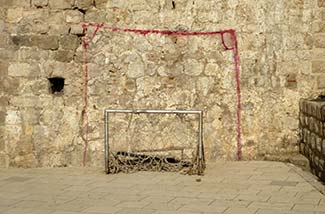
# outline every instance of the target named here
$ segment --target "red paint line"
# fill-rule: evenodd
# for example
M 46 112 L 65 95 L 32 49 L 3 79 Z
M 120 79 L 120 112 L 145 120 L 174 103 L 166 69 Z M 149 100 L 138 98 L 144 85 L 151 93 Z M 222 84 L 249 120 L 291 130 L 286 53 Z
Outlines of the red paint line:
M 85 166 L 87 161 L 88 141 L 88 128 L 89 124 L 88 117 L 88 107 L 89 103 L 88 96 L 88 86 L 89 76 L 88 59 L 87 55 L 90 42 L 94 39 L 97 33 L 102 29 L 109 30 L 113 32 L 126 32 L 138 34 L 145 36 L 149 34 L 157 34 L 171 36 L 194 36 L 217 35 L 221 35 L 221 39 L 223 47 L 227 50 L 233 51 L 233 55 L 235 67 L 235 76 L 237 99 L 237 160 L 241 160 L 242 158 L 241 128 L 241 99 L 240 76 L 240 62 L 237 37 L 235 30 L 231 29 L 219 31 L 203 32 L 174 31 L 164 30 L 153 30 L 133 29 L 123 28 L 104 26 L 104 24 L 88 23 L 82 23 L 83 30 L 83 34 L 86 34 L 88 27 L 94 27 L 96 28 L 94 32 L 91 36 L 89 40 L 85 38 L 82 40 L 83 48 L 85 49 L 84 54 L 85 79 L 84 90 L 84 105 L 82 114 L 83 116 L 83 124 L 85 135 L 85 144 L 83 162 L 83 166 Z M 232 39 L 233 47 L 228 47 L 225 41 L 225 34 L 229 33 Z
M 84 83 L 84 105 L 82 111 L 82 127 L 84 130 L 85 135 L 84 138 L 85 142 L 84 149 L 83 157 L 83 161 L 82 165 L 85 166 L 86 166 L 87 159 L 88 143 L 88 135 L 89 131 L 88 129 L 89 125 L 88 116 L 88 103 L 89 105 L 88 96 L 88 87 L 89 77 L 88 58 L 88 50 L 89 44 L 86 39 L 85 37 L 82 41 L 82 43 L 84 50 L 83 54 L 84 60 L 84 66 L 85 70 L 84 75 L 85 82 Z M 87 29 L 87 27 L 83 26 L 83 34 L 85 34 Z
M 233 33 L 234 31 L 233 29 L 218 31 L 203 32 L 199 31 L 180 31 L 160 30 L 151 30 L 135 29 L 123 28 L 104 26 L 103 24 L 89 23 L 83 23 L 82 26 L 89 27 L 93 27 L 100 28 L 108 30 L 115 32 L 127 32 L 139 34 L 143 35 L 152 34 L 158 34 L 172 36 L 194 36 L 203 35 L 221 35 L 227 33 Z
M 235 65 L 235 74 L 237 101 L 237 160 L 241 160 L 242 158 L 242 152 L 241 133 L 241 96 L 240 77 L 240 61 L 238 48 L 238 44 L 237 37 L 235 31 L 230 35 L 232 36 L 233 44 L 234 45 L 232 51 L 233 49 L 233 54 Z

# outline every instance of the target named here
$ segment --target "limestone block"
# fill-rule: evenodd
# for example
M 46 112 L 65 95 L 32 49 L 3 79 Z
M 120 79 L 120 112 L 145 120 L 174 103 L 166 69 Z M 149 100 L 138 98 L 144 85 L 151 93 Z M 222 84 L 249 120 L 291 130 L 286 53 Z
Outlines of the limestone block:
M 322 74 L 323 75 L 318 75 L 317 78 L 317 88 L 320 89 L 324 89 L 325 87 L 325 73 L 324 75 Z
M 48 19 L 46 21 L 52 25 L 61 25 L 65 23 L 66 21 L 65 10 L 50 10 L 49 13 Z
M 58 51 L 53 51 L 51 55 L 53 56 L 51 58 L 55 60 L 55 61 L 64 62 L 70 62 L 72 61 L 74 56 L 74 52 L 73 51 L 65 50 L 56 50 Z
M 35 46 L 45 50 L 55 50 L 59 48 L 59 44 L 58 37 L 56 36 L 36 35 L 30 35 L 32 36 L 26 35 L 14 35 L 10 37 L 12 38 L 11 39 L 14 44 L 20 47 L 21 46 L 25 46 L 30 47 Z
M 49 3 L 50 8 L 55 9 L 68 9 L 72 8 L 74 4 L 74 0 L 49 0 L 49 1 L 48 5 Z
M 41 98 L 37 96 L 20 97 L 16 96 L 18 97 L 13 97 L 10 101 L 10 102 L 12 106 L 23 107 L 44 107 Z
M 0 47 L 4 48 L 8 48 L 9 44 L 8 45 L 9 38 L 8 34 L 2 33 L 0 33 Z
M 59 41 L 60 47 L 61 49 L 72 50 L 76 50 L 81 44 L 81 42 L 78 36 L 74 35 L 65 35 L 61 37 L 60 37 Z
M 89 9 L 85 15 L 85 21 L 87 22 L 104 23 L 106 22 L 106 13 L 103 11 L 101 11 L 95 8 L 90 8 L 92 9 Z
M 209 92 L 213 86 L 214 84 L 214 80 L 213 78 L 205 77 L 201 77 L 198 79 L 198 83 L 197 88 L 199 92 L 203 94 L 203 96 L 207 96 Z
M 2 8 L 7 8 L 13 6 L 13 1 L 4 0 L 0 0 L 0 4 Z
M 32 0 L 33 7 L 34 6 L 39 8 L 40 7 L 44 7 L 48 5 L 48 0 Z
M 23 17 L 23 8 L 16 8 L 12 9 L 8 9 L 7 16 L 7 17 L 6 21 L 10 23 L 17 23 L 21 21 Z
M 325 0 L 318 0 L 318 6 L 321 7 L 325 7 Z
M 9 76 L 18 77 L 22 77 L 39 76 L 39 68 L 37 64 L 18 63 L 17 63 L 11 63 L 9 66 L 8 70 L 8 74 Z
M 8 72 L 8 63 L 4 61 L 0 61 L 0 78 L 6 76 Z
M 0 20 L 0 31 L 1 33 L 4 32 L 5 26 L 6 25 L 4 20 Z
M 23 110 L 20 111 L 21 115 L 21 118 L 22 122 L 26 124 L 30 124 L 34 126 L 34 125 L 39 124 L 40 118 L 40 110 L 32 108 L 27 108 L 29 109 Z
M 58 37 L 54 36 L 38 36 L 34 38 L 32 38 L 33 44 L 35 44 L 35 46 L 37 46 L 42 49 L 49 50 L 54 50 L 58 49 L 59 46 Z
M 189 60 L 188 59 L 185 65 L 185 68 L 184 73 L 191 76 L 198 76 L 203 72 L 204 66 L 204 65 L 196 60 L 192 59 Z
M 204 73 L 208 76 L 217 76 L 217 75 L 220 70 L 219 65 L 215 63 L 208 63 L 205 67 L 205 71 Z
M 2 110 L 0 110 L 0 129 L 2 132 L 1 128 L 4 123 L 5 125 L 6 117 L 6 111 Z M 1 139 L 1 133 L 0 135 L 0 141 Z
M 59 25 L 50 25 L 49 28 L 48 34 L 51 35 L 65 35 L 69 34 L 70 30 L 70 26 L 69 26 L 65 24 L 61 24 Z
M 286 84 L 285 86 L 290 89 L 296 89 L 297 87 L 297 77 L 296 73 L 289 73 L 291 74 L 287 74 L 286 79 Z
M 104 8 L 106 5 L 108 1 L 109 0 L 94 0 L 94 6 L 98 8 Z
M 140 61 L 134 61 L 136 62 L 132 62 L 128 65 L 127 76 L 130 78 L 138 78 L 144 76 L 144 71 L 145 71 L 143 63 Z
M 21 115 L 20 111 L 12 110 L 8 110 L 6 113 L 6 120 L 5 118 L 6 124 L 13 125 L 19 124 L 23 121 L 21 119 Z
M 314 47 L 317 48 L 325 48 L 325 34 L 319 33 L 315 34 L 314 35 Z
M 73 23 L 77 24 L 81 23 L 84 19 L 84 14 L 77 10 L 67 10 L 65 16 L 66 14 L 66 22 L 69 23 Z
M 321 60 L 315 60 L 313 61 L 312 62 L 312 72 L 315 73 L 325 73 L 325 61 Z
M 9 70 L 8 74 L 11 76 L 29 76 L 30 68 L 31 66 L 29 64 L 25 63 L 15 63 L 10 65 L 8 70 Z
M 81 25 L 74 25 L 70 26 L 70 33 L 74 35 L 82 35 L 84 34 L 83 29 Z
M 0 109 L 4 109 L 5 107 L 9 106 L 9 96 L 7 95 L 8 96 L 3 95 L 1 96 L 0 97 Z
M 8 156 L 6 154 L 0 153 L 0 168 L 7 168 L 8 166 Z
M 24 143 L 22 147 L 23 148 L 30 149 L 23 154 L 25 155 L 20 155 L 16 156 L 12 161 L 11 159 L 10 166 L 13 167 L 21 167 L 25 168 L 30 167 L 36 167 L 37 165 L 37 161 L 34 155 L 34 153 L 30 152 L 31 153 L 27 154 L 28 151 L 32 151 L 30 150 L 32 147 L 30 146 L 32 146 L 31 144 L 27 145 L 29 144 Z
M 11 77 L 3 77 L 5 78 L 0 78 L 0 87 L 1 91 L 2 91 L 8 95 L 15 95 L 19 94 L 19 90 L 20 82 L 19 78 Z
M 42 60 L 48 60 L 49 56 L 49 51 L 45 50 L 40 50 L 39 48 L 35 47 L 21 47 L 17 52 L 17 59 L 18 61 L 29 62 L 33 62 L 37 61 L 38 62 Z
M 90 8 L 93 4 L 93 0 L 75 0 L 75 6 L 81 9 L 86 10 Z

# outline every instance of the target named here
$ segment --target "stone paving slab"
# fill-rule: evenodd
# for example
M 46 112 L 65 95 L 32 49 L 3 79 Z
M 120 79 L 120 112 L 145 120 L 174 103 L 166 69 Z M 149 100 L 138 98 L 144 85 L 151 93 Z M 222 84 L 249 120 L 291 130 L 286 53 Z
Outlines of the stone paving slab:
M 189 176 L 176 173 L 142 172 L 131 174 L 106 175 L 101 168 L 65 168 L 43 169 L 0 169 L 0 214 L 78 214 L 104 214 L 139 213 L 144 214 L 148 213 L 159 214 L 191 214 L 195 213 L 208 214 L 214 213 L 219 214 L 261 214 L 278 213 L 283 214 L 304 213 L 325 214 L 325 196 L 321 193 L 323 185 L 315 180 L 308 173 L 307 180 L 303 172 L 291 165 L 277 162 L 219 162 L 215 163 L 209 163 L 205 175 L 201 177 L 201 181 L 197 181 L 198 176 Z

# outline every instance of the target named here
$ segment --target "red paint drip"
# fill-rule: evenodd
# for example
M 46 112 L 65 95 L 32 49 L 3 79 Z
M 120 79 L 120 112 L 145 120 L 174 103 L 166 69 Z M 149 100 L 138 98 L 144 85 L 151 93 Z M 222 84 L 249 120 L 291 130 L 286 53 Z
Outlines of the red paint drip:
M 83 166 L 86 166 L 87 159 L 88 143 L 88 135 L 89 131 L 88 129 L 89 125 L 88 116 L 88 103 L 89 105 L 88 96 L 88 86 L 89 78 L 88 59 L 88 50 L 89 44 L 86 39 L 85 37 L 82 41 L 82 43 L 84 50 L 83 54 L 84 60 L 84 70 L 85 68 L 84 75 L 84 80 L 85 78 L 84 87 L 84 103 L 82 111 L 82 127 L 84 130 L 85 135 L 84 137 L 85 141 L 83 157 Z M 83 25 L 83 34 L 86 34 L 87 28 L 87 27 Z
M 85 166 L 87 161 L 86 159 L 87 155 L 88 147 L 88 128 L 89 124 L 88 119 L 88 107 L 89 103 L 88 96 L 89 68 L 88 70 L 88 58 L 87 56 L 88 52 L 89 44 L 95 37 L 98 32 L 102 29 L 108 30 L 114 32 L 125 32 L 139 34 L 145 36 L 149 34 L 157 34 L 171 36 L 196 36 L 217 35 L 221 35 L 221 39 L 223 47 L 227 50 L 233 50 L 233 55 L 235 67 L 235 80 L 236 84 L 237 104 L 237 160 L 242 160 L 241 128 L 241 99 L 240 76 L 240 61 L 238 47 L 238 43 L 236 33 L 236 31 L 232 29 L 219 31 L 205 32 L 190 32 L 180 31 L 158 30 L 151 30 L 133 29 L 104 26 L 104 24 L 88 23 L 83 23 L 82 26 L 85 35 L 88 27 L 94 27 L 96 28 L 94 32 L 88 41 L 85 37 L 82 42 L 84 50 L 85 48 L 84 55 L 85 81 L 84 88 L 84 106 L 82 111 L 85 133 L 85 144 L 83 162 L 83 166 Z M 233 43 L 233 47 L 228 47 L 225 41 L 225 34 L 230 34 Z
M 240 60 L 238 48 L 238 43 L 236 33 L 234 30 L 231 34 L 234 46 L 233 45 L 232 51 L 233 49 L 233 54 L 235 65 L 235 79 L 236 83 L 237 101 L 237 160 L 241 160 L 242 158 L 242 152 L 241 133 L 241 96 L 240 77 Z

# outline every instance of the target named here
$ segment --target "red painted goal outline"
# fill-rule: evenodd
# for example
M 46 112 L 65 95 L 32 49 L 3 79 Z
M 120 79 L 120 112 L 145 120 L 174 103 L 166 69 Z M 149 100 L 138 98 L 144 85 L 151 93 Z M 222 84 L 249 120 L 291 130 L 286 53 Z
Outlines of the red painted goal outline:
M 86 36 L 87 29 L 91 27 L 96 29 L 88 40 L 85 36 L 82 40 L 82 44 L 84 51 L 84 79 L 85 77 L 84 86 L 84 103 L 82 113 L 83 125 L 85 136 L 85 144 L 83 158 L 83 166 L 85 166 L 87 161 L 88 141 L 89 126 L 88 115 L 88 108 L 89 104 L 88 95 L 89 97 L 88 91 L 89 73 L 88 62 L 88 58 L 87 54 L 88 52 L 89 44 L 95 37 L 97 33 L 101 30 L 107 30 L 113 32 L 122 32 L 139 34 L 145 36 L 149 34 L 157 34 L 162 35 L 179 37 L 186 36 L 196 36 L 217 35 L 221 35 L 222 44 L 225 49 L 233 52 L 233 56 L 235 68 L 234 67 L 235 73 L 236 90 L 237 100 L 237 160 L 241 160 L 242 158 L 241 128 L 241 98 L 240 75 L 240 60 L 239 56 L 238 43 L 235 29 L 230 29 L 226 30 L 205 32 L 197 31 L 199 32 L 191 31 L 180 31 L 158 30 L 150 30 L 136 29 L 122 28 L 106 26 L 104 24 L 90 23 L 82 23 L 83 33 Z M 229 35 L 231 39 L 232 43 L 231 47 L 227 46 L 225 39 L 225 35 Z

